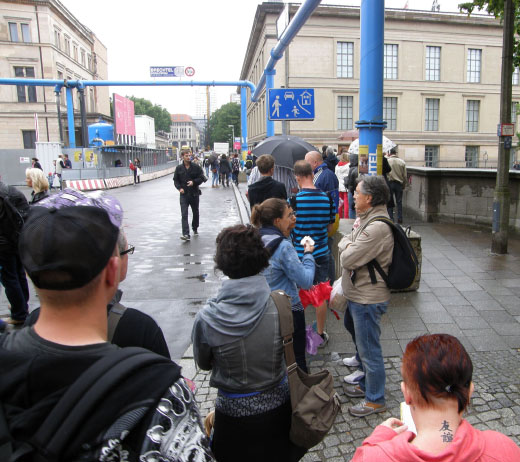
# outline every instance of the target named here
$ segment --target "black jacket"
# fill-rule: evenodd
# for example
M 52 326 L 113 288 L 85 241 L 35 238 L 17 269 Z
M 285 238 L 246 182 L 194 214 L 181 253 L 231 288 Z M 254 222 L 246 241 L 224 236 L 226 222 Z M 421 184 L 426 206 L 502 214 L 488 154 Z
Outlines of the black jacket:
M 4 197 L 8 197 L 9 201 L 13 207 L 17 209 L 21 217 L 25 220 L 29 212 L 29 205 L 23 193 L 13 186 L 9 186 L 1 182 L 0 183 L 0 252 L 11 253 L 17 253 L 18 235 L 19 230 L 14 229 L 9 213 L 3 199 Z
M 231 173 L 231 167 L 230 163 L 228 159 L 221 159 L 220 162 L 220 173 L 224 174 L 228 174 Z
M 184 193 L 187 194 L 197 195 L 200 194 L 199 185 L 203 183 L 205 179 L 202 168 L 198 165 L 192 162 L 187 170 L 186 166 L 182 163 L 176 167 L 173 179 L 175 187 L 179 190 L 184 188 Z M 188 181 L 193 181 L 193 186 L 187 186 Z
M 287 192 L 284 184 L 275 180 L 271 177 L 263 177 L 259 180 L 248 187 L 248 197 L 251 209 L 252 209 L 254 205 L 260 203 L 269 198 L 287 199 Z

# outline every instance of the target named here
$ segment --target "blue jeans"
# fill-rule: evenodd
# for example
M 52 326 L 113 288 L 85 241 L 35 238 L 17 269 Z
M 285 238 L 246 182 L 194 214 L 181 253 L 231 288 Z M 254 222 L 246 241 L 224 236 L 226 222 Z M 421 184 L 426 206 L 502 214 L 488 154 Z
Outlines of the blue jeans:
M 371 403 L 384 404 L 385 400 L 384 392 L 385 388 L 385 371 L 381 345 L 380 344 L 380 336 L 381 332 L 380 325 L 381 316 L 386 313 L 388 302 L 373 304 L 361 304 L 348 300 L 348 308 L 353 321 L 356 340 L 356 347 L 360 357 L 365 376 L 360 380 L 359 385 L 365 392 L 366 400 Z
M 218 185 L 219 181 L 219 176 L 218 171 L 214 171 L 216 172 L 212 172 L 213 177 L 212 178 L 212 186 Z
M 355 219 L 356 217 L 355 204 L 353 196 L 353 195 L 349 190 L 348 194 L 349 212 L 349 219 Z

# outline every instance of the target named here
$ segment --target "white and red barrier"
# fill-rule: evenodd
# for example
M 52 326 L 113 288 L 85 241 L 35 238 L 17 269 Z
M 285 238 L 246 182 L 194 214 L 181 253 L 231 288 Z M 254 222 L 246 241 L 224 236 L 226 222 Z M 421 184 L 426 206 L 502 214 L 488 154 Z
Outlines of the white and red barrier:
M 66 180 L 65 182 L 67 187 L 83 191 L 106 189 L 105 180 L 101 179 L 90 179 L 86 180 Z

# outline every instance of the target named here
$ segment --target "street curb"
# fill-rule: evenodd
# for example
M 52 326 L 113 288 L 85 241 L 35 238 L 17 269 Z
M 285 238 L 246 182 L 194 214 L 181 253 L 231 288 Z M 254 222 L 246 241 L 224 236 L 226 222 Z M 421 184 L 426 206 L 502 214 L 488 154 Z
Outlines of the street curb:
M 242 224 L 248 224 L 250 221 L 250 209 L 249 205 L 245 200 L 238 187 L 233 183 L 232 185 L 241 220 Z M 247 183 L 246 186 L 247 188 Z

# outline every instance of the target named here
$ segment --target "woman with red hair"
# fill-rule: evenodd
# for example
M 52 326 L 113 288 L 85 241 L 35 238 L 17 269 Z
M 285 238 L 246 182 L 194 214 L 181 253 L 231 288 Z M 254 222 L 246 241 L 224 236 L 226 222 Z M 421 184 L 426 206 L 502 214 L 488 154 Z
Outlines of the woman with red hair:
M 356 451 L 352 462 L 370 461 L 415 462 L 461 462 L 520 461 L 520 449 L 510 438 L 496 431 L 480 431 L 471 426 L 462 416 L 469 403 L 474 387 L 472 380 L 473 365 L 467 352 L 463 346 L 455 337 L 445 334 L 419 336 L 407 345 L 402 362 L 402 379 L 401 388 L 406 402 L 409 406 L 418 434 L 412 432 L 398 419 L 390 418 L 377 427 Z

